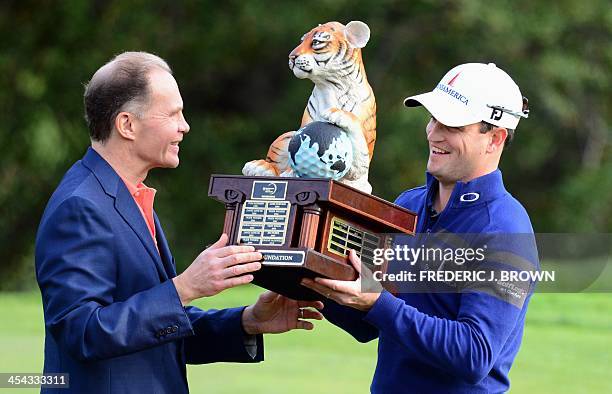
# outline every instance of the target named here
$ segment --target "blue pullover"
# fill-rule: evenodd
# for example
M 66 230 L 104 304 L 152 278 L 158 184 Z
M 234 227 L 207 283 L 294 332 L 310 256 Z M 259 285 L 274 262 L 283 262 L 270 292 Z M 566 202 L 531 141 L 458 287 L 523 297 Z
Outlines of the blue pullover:
M 496 284 L 484 284 L 459 291 L 443 293 L 404 293 L 392 294 L 385 289 L 367 314 L 329 301 L 323 311 L 329 321 L 345 330 L 362 343 L 378 338 L 378 360 L 371 388 L 372 393 L 495 393 L 508 391 L 510 385 L 508 373 L 520 346 L 527 307 L 533 288 L 533 283 L 529 283 L 523 295 L 519 297 L 502 294 Z M 504 189 L 501 171 L 497 170 L 466 183 L 457 182 L 446 208 L 437 215 L 432 215 L 433 200 L 438 189 L 438 181 L 427 173 L 427 185 L 403 192 L 394 203 L 418 213 L 417 233 L 491 234 L 501 235 L 496 243 L 503 243 L 504 234 L 525 234 L 533 241 L 533 230 L 528 216 L 523 206 Z M 526 247 L 520 242 L 508 242 L 501 246 L 509 253 L 496 256 L 514 255 L 529 263 L 524 269 L 537 270 L 539 266 L 535 242 Z M 503 257 L 496 261 L 504 265 Z

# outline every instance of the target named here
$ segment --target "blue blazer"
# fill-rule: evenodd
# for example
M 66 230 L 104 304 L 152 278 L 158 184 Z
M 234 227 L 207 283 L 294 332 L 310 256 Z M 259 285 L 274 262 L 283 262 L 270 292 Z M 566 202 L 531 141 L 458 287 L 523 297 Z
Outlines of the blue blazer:
M 255 362 L 263 360 L 263 336 L 257 336 L 257 356 L 251 357 L 245 347 L 245 335 L 241 322 L 242 308 L 203 311 L 194 307 L 183 307 L 171 279 L 176 275 L 175 264 L 157 216 L 155 222 L 158 251 L 138 207 L 123 182 L 109 164 L 90 147 L 83 159 L 74 164 L 65 175 L 46 207 L 38 231 L 36 242 L 36 273 L 43 300 L 45 324 L 45 373 L 69 373 L 70 389 L 56 391 L 60 393 L 177 393 L 188 392 L 185 363 L 201 364 L 220 361 Z M 41 392 L 55 392 L 44 388 Z

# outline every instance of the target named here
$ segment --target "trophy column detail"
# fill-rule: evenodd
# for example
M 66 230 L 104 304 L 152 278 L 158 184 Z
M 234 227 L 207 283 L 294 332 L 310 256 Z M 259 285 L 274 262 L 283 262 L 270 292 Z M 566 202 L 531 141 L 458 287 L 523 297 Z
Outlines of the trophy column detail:
M 317 232 L 319 224 L 320 215 L 322 210 L 317 204 L 311 204 L 311 205 L 303 207 L 302 223 L 300 233 L 298 247 L 305 247 L 314 249 L 316 244 L 317 236 Z

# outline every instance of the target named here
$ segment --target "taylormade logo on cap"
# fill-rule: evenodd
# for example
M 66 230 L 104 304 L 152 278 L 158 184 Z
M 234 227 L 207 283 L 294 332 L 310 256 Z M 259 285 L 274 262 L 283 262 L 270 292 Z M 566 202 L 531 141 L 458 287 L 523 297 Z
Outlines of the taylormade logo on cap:
M 423 105 L 432 115 L 442 123 L 451 127 L 459 127 L 484 121 L 500 127 L 515 129 L 521 117 L 527 117 L 528 111 L 523 111 L 523 97 L 519 89 L 510 76 L 493 64 L 469 63 L 454 67 L 441 79 L 432 92 L 409 97 L 403 102 L 406 106 L 411 107 Z

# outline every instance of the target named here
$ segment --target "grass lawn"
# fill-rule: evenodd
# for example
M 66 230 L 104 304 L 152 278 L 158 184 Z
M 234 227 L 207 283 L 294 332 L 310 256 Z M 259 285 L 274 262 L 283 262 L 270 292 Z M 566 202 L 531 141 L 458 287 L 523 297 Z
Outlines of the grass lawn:
M 511 371 L 512 393 L 612 393 L 612 382 L 609 373 L 612 362 L 612 294 L 535 294 L 531 303 L 522 347 Z M 279 393 L 368 393 L 376 358 L 376 343 L 360 344 L 327 322 L 320 322 L 313 332 L 292 332 L 287 334 L 266 336 L 266 362 L 254 365 L 216 364 L 189 367 L 190 390 L 195 393 L 234 393 L 241 392 L 274 394 Z M 0 372 L 38 372 L 42 370 L 44 333 L 39 293 L 0 293 L 0 350 Z M 254 301 L 261 289 L 252 286 L 231 290 L 211 299 L 197 302 L 197 306 L 218 308 L 245 304 Z M 0 392 L 35 393 L 35 389 L 0 390 Z

